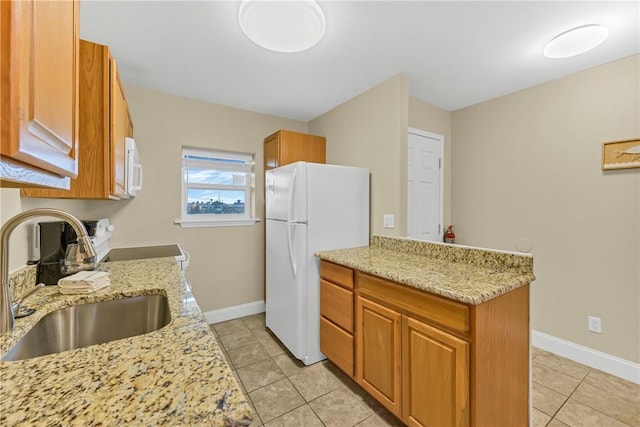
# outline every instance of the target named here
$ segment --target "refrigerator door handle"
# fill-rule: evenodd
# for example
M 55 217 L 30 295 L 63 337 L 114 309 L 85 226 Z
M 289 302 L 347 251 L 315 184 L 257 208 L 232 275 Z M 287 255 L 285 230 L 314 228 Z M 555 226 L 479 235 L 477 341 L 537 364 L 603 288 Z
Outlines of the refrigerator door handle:
M 294 277 L 297 277 L 297 265 L 293 249 L 293 238 L 292 227 L 295 227 L 295 224 L 289 223 L 287 225 L 287 232 L 288 246 L 290 263 Z
M 293 199 L 297 175 L 297 169 L 293 169 L 289 190 L 288 199 L 289 204 L 287 212 L 287 237 L 288 241 L 289 257 L 292 270 L 294 277 L 297 277 L 297 269 L 296 262 L 293 249 L 293 242 L 292 229 L 295 225 L 291 223 L 292 219 L 292 214 L 294 203 Z
M 271 177 L 269 176 L 270 174 L 267 177 L 267 193 L 272 194 L 275 192 L 275 180 Z
M 297 169 L 293 169 L 291 180 L 291 183 L 289 187 L 288 201 L 287 220 L 288 223 L 292 222 L 292 213 L 294 205 L 294 196 L 297 174 Z

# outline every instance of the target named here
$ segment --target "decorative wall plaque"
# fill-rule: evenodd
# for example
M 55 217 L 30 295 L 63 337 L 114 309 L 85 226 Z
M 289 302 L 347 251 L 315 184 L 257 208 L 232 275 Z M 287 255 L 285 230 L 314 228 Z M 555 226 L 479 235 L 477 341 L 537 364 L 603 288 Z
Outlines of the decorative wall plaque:
M 603 143 L 602 154 L 602 170 L 634 168 L 640 168 L 640 139 L 635 139 L 631 140 L 627 140 Z

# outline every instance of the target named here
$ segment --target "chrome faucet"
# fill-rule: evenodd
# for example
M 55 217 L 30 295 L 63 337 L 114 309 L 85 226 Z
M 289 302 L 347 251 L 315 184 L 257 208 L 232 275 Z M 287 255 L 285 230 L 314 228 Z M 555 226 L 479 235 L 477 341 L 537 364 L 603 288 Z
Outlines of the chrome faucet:
M 76 233 L 81 251 L 85 251 L 87 257 L 96 257 L 96 253 L 83 224 L 75 217 L 68 213 L 58 209 L 48 208 L 35 208 L 16 215 L 5 222 L 0 231 L 0 246 L 1 244 L 0 256 L 0 334 L 10 331 L 14 328 L 14 314 L 12 309 L 11 298 L 9 290 L 9 274 L 8 270 L 9 250 L 9 238 L 13 230 L 22 223 L 30 219 L 41 216 L 49 216 L 58 218 L 68 222 Z
M 43 283 L 39 283 L 34 287 L 26 293 L 26 294 L 16 301 L 12 301 L 11 305 L 14 318 L 15 319 L 28 316 L 34 313 L 36 309 L 28 308 L 22 305 L 23 301 L 33 294 L 37 292 L 37 291 L 47 286 Z

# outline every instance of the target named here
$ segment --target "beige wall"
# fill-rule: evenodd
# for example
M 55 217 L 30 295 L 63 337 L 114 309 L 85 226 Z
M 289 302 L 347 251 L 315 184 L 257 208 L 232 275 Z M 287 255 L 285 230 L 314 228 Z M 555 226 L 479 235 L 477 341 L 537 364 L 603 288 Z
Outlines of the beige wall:
M 415 98 L 409 98 L 409 127 L 441 135 L 444 137 L 443 164 L 443 213 L 444 227 L 451 223 L 451 173 L 452 169 L 451 154 L 452 140 L 451 136 L 452 116 L 451 112 L 424 102 Z
M 108 216 L 116 228 L 111 243 L 112 247 L 156 244 L 177 242 L 192 256 L 187 275 L 202 310 L 207 311 L 257 301 L 263 299 L 263 221 L 251 226 L 183 229 L 173 221 L 180 217 L 181 189 L 181 167 L 180 150 L 182 145 L 255 153 L 256 166 L 256 211 L 261 218 L 263 209 L 263 138 L 281 128 L 307 132 L 306 123 L 221 106 L 126 85 L 125 91 L 134 124 L 134 135 L 138 144 L 144 169 L 144 188 L 136 199 L 124 201 L 70 201 L 43 199 L 22 199 L 22 208 L 41 206 L 56 206 L 67 210 L 83 218 Z
M 602 142 L 640 137 L 639 55 L 631 57 L 454 112 L 453 121 L 452 221 L 456 226 L 457 241 L 465 244 L 515 250 L 518 238 L 531 241 L 536 279 L 532 286 L 532 329 L 635 362 L 640 362 L 640 272 L 638 267 L 640 256 L 640 169 L 602 172 L 601 167 Z M 601 316 L 603 333 L 598 335 L 587 331 L 587 315 Z
M 408 81 L 405 75 L 398 75 L 309 122 L 309 133 L 327 136 L 327 162 L 336 164 L 369 168 L 371 176 L 371 233 L 390 236 L 406 236 L 407 175 L 406 166 L 408 115 Z M 394 214 L 396 229 L 383 229 L 383 214 Z

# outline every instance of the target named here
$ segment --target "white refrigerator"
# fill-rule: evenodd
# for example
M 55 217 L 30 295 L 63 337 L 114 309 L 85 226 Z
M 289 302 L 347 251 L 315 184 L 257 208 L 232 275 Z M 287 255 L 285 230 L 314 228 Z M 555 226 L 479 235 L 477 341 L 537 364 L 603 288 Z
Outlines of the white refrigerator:
M 319 259 L 313 255 L 318 251 L 367 246 L 369 242 L 369 169 L 313 163 L 298 162 L 267 171 L 265 176 L 266 230 L 266 325 L 290 351 L 293 355 L 307 365 L 326 359 L 320 350 L 320 296 Z

